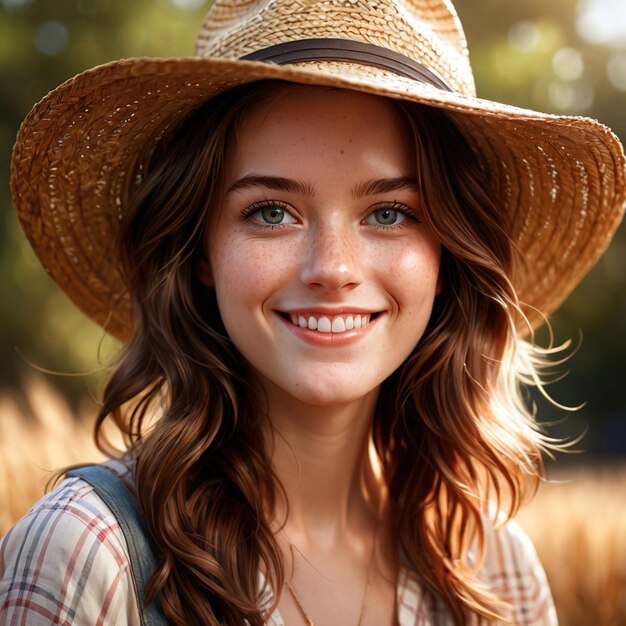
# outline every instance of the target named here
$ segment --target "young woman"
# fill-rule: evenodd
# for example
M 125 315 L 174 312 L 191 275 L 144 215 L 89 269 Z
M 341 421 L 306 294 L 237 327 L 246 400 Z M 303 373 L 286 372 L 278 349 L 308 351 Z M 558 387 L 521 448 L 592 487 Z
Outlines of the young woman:
M 451 6 L 442 2 L 238 2 L 217 0 L 207 16 L 194 58 L 120 61 L 85 73 L 60 87 L 35 108 L 21 129 L 13 160 L 13 193 L 25 230 L 46 267 L 80 307 L 125 343 L 104 395 L 97 428 L 111 418 L 125 434 L 129 450 L 100 469 L 69 475 L 11 530 L 0 546 L 0 620 L 12 624 L 236 624 L 401 625 L 498 623 L 555 625 L 556 616 L 543 570 L 528 539 L 510 519 L 542 477 L 541 451 L 555 447 L 536 427 L 521 394 L 522 383 L 539 384 L 544 353 L 523 337 L 562 301 L 605 248 L 621 216 L 626 192 L 623 151 L 612 134 L 592 120 L 556 118 L 476 99 L 460 26 Z

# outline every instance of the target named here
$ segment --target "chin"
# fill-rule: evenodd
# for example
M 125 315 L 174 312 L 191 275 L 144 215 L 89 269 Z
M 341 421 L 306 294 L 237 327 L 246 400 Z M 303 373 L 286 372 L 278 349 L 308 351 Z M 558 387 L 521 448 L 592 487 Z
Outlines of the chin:
M 331 383 L 325 384 L 319 381 L 314 385 L 304 387 L 299 385 L 294 388 L 285 390 L 295 400 L 308 405 L 320 407 L 338 407 L 348 405 L 361 400 L 372 393 L 378 391 L 380 385 L 367 386 L 359 385 L 357 389 L 353 385 L 343 384 L 335 380 Z

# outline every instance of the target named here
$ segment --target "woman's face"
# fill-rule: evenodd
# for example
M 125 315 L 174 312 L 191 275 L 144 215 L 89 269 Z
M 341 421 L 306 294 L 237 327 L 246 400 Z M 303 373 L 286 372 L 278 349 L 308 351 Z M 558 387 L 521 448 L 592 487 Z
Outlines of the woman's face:
M 247 114 L 238 130 L 236 143 L 227 158 L 222 206 L 210 224 L 207 237 L 208 262 L 201 265 L 198 273 L 205 284 L 215 287 L 220 314 L 230 338 L 251 367 L 256 380 L 268 394 L 286 394 L 304 403 L 329 406 L 349 403 L 377 390 L 383 381 L 408 357 L 425 330 L 439 286 L 440 245 L 420 220 L 421 206 L 415 183 L 415 159 L 410 132 L 401 114 L 389 100 L 356 92 L 292 86 Z

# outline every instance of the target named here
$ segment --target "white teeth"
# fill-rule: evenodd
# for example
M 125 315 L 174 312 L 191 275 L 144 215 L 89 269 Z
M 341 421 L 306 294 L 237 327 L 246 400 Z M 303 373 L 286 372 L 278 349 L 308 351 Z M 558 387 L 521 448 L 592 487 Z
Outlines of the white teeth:
M 293 324 L 304 329 L 316 330 L 322 333 L 341 333 L 366 326 L 370 321 L 371 315 L 360 315 L 326 316 L 322 316 L 318 318 L 310 315 L 302 315 L 290 314 L 289 318 Z
M 318 326 L 317 330 L 320 332 L 325 333 L 330 333 L 331 331 L 331 324 L 330 320 L 326 317 L 321 317 L 318 321 Z
M 344 321 L 341 317 L 337 317 L 333 320 L 332 324 L 332 328 L 331 329 L 333 333 L 345 332 L 346 329 Z

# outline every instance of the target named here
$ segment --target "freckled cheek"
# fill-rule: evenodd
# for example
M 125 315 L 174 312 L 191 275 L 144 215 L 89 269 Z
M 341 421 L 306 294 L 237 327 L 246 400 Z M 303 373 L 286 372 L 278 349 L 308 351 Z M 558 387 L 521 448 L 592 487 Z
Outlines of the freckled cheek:
M 244 241 L 227 243 L 214 249 L 212 264 L 216 286 L 221 307 L 243 307 L 249 310 L 260 306 L 278 290 L 290 266 L 288 250 L 284 250 L 282 246 L 273 246 L 261 241 L 254 242 Z
M 426 279 L 436 279 L 439 272 L 440 260 L 440 253 L 438 248 L 426 248 L 426 249 L 408 252 L 400 258 L 398 264 L 400 271 L 409 272 L 423 276 Z
M 439 274 L 439 267 L 441 259 L 441 253 L 438 245 L 413 245 L 409 244 L 405 246 L 399 246 L 393 249 L 382 249 L 372 254 L 372 258 L 379 269 L 384 269 L 385 273 L 401 282 L 410 278 L 421 277 L 421 283 L 426 284 L 432 281 L 436 281 Z
M 404 302 L 408 303 L 417 298 L 421 302 L 424 297 L 431 297 L 436 292 L 440 263 L 440 251 L 438 246 L 434 245 L 427 246 L 409 246 L 395 250 L 391 254 L 387 254 L 380 258 L 376 271 L 383 272 L 384 276 L 383 280 L 387 283 L 389 290 L 400 303 Z

